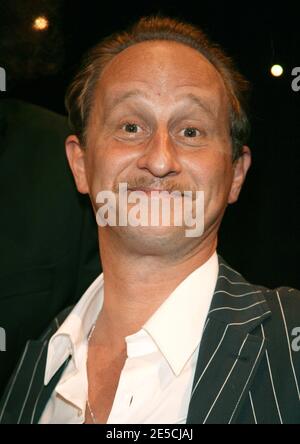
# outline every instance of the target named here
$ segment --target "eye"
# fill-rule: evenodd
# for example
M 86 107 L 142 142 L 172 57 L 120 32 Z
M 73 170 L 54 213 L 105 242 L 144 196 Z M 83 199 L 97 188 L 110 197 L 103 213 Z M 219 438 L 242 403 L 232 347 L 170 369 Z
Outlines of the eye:
M 183 135 L 186 137 L 190 138 L 199 136 L 201 134 L 199 130 L 197 128 L 193 127 L 188 127 L 183 130 Z
M 126 130 L 124 131 L 127 132 L 132 133 L 136 133 L 140 132 L 141 128 L 140 126 L 135 123 L 126 122 L 126 123 L 122 125 L 122 129 Z

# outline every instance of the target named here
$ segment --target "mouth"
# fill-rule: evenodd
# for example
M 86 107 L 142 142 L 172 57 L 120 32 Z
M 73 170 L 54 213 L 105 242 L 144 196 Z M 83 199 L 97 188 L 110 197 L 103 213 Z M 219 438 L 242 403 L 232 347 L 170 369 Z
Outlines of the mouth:
M 154 188 L 138 187 L 134 187 L 132 188 L 128 188 L 128 191 L 134 191 L 143 192 L 149 194 L 152 192 L 157 192 L 168 191 L 163 189 L 158 188 Z
M 132 191 L 144 193 L 151 197 L 151 195 L 152 192 L 158 192 L 160 193 L 165 192 L 171 195 L 171 193 L 173 192 L 163 188 L 156 188 L 138 187 L 131 187 L 133 188 L 128 188 L 128 191 Z M 181 196 L 183 196 L 183 192 L 179 191 Z M 177 192 L 178 194 L 178 191 Z

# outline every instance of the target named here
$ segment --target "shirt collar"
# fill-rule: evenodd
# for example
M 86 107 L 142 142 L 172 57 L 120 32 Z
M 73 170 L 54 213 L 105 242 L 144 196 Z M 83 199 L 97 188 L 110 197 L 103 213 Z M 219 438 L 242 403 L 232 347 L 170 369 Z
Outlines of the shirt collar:
M 219 266 L 217 253 L 215 253 L 201 266 L 192 272 L 187 278 L 183 280 L 145 324 L 143 328 L 152 338 L 168 362 L 177 377 L 199 344 L 201 339 L 203 330 L 213 295 L 217 280 Z
M 91 285 L 87 290 L 69 315 L 57 331 L 51 338 L 49 342 L 48 349 L 44 382 L 46 386 L 54 375 L 63 364 L 70 354 L 72 358 L 73 371 L 77 371 L 79 367 L 79 362 L 78 349 L 83 340 L 86 340 L 91 328 L 95 322 L 103 304 L 103 272 Z

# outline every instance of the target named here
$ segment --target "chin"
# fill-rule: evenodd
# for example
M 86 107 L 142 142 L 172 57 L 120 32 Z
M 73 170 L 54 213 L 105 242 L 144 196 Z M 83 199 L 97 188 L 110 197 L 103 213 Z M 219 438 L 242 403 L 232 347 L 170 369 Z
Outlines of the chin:
M 138 227 L 120 227 L 116 228 L 118 231 L 118 235 L 122 237 L 123 241 L 131 250 L 135 250 L 144 255 L 165 255 L 163 254 L 174 255 L 180 251 L 182 252 L 191 243 L 191 239 L 185 236 L 185 227 L 165 227 L 161 226 L 155 227 Z

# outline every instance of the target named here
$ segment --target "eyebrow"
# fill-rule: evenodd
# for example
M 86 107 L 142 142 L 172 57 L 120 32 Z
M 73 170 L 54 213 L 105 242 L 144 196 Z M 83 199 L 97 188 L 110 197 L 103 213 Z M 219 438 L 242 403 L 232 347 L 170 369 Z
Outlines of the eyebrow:
M 124 101 L 130 98 L 138 97 L 142 96 L 143 98 L 147 98 L 147 94 L 141 90 L 137 89 L 133 89 L 135 90 L 131 90 L 124 93 L 119 96 L 114 97 L 110 102 L 108 106 L 108 109 L 111 109 L 115 107 Z
M 128 99 L 138 97 L 149 98 L 147 94 L 143 91 L 139 89 L 133 89 L 113 98 L 108 105 L 107 110 L 110 110 L 117 106 Z M 183 94 L 179 96 L 178 95 L 178 99 L 182 99 L 189 100 L 195 104 L 195 105 L 203 110 L 215 119 L 216 117 L 215 113 L 213 112 L 213 108 L 205 101 L 198 96 L 192 93 Z
M 202 109 L 209 114 L 214 118 L 216 118 L 216 116 L 211 105 L 206 101 L 205 101 L 198 96 L 192 93 L 187 93 L 177 97 L 180 98 L 188 99 L 191 101 L 197 106 Z

